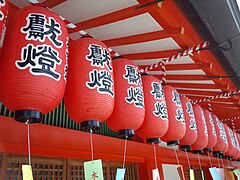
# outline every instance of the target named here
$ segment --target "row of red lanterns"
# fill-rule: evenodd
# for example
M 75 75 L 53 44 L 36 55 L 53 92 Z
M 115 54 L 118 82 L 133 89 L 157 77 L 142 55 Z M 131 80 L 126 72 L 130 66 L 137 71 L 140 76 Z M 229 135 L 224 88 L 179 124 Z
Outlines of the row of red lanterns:
M 222 153 L 236 159 L 240 158 L 239 135 L 232 131 L 227 125 L 220 122 L 214 114 L 196 104 L 192 105 L 188 98 L 178 93 L 173 87 L 166 85 L 162 86 L 157 78 L 146 74 L 140 75 L 137 65 L 121 56 L 112 61 L 108 48 L 101 42 L 89 37 L 84 37 L 70 43 L 68 55 L 68 34 L 64 22 L 54 13 L 45 8 L 37 6 L 29 6 L 16 12 L 8 22 L 0 63 L 1 71 L 0 82 L 3 86 L 1 90 L 1 99 L 5 106 L 15 113 L 15 120 L 22 122 L 30 121 L 31 123 L 40 122 L 42 115 L 55 109 L 64 96 L 66 110 L 71 119 L 81 124 L 82 128 L 93 129 L 100 127 L 100 122 L 106 121 L 109 128 L 117 132 L 125 138 L 133 136 L 134 132 L 149 143 L 155 143 L 161 140 L 166 141 L 168 145 L 176 145 L 180 143 L 181 148 L 187 150 L 191 149 L 197 153 L 213 150 L 217 155 Z M 67 69 L 67 60 L 69 56 L 69 61 Z

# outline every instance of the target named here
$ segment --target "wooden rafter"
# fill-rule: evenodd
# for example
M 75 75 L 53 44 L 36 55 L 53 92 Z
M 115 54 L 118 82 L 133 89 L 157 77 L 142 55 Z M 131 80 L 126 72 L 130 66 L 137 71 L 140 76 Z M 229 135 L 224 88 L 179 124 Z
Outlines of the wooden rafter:
M 228 89 L 228 85 L 224 85 L 210 84 L 201 84 L 185 83 L 169 83 L 167 84 L 176 88 L 186 88 L 201 89 Z

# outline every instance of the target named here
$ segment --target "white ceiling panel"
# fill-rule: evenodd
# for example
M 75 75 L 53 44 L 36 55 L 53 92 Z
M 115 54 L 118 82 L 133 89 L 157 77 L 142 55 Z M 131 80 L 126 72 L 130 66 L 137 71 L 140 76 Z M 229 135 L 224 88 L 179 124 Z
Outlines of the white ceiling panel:
M 158 40 L 146 42 L 134 44 L 121 46 L 117 46 L 113 48 L 111 49 L 113 49 L 121 54 L 125 54 L 140 53 L 148 52 L 161 51 L 175 49 L 180 49 L 180 46 L 171 38 L 167 38 L 159 40 Z
M 53 10 L 74 23 L 84 21 L 90 19 L 110 13 L 116 11 L 132 6 L 138 4 L 138 2 L 134 0 L 116 0 L 112 1 L 108 0 L 100 0 L 102 1 L 96 0 L 68 0 L 53 8 Z
M 147 13 L 146 13 L 130 18 L 120 21 L 109 24 L 108 24 L 94 28 L 89 29 L 85 30 L 91 34 L 91 35 L 97 39 L 101 40 L 105 40 L 117 38 L 127 36 L 145 33 L 159 30 L 163 30 L 163 29 L 152 17 L 152 16 Z
M 187 64 L 194 63 L 194 61 L 188 56 L 184 56 L 186 57 L 181 57 L 166 64 Z M 137 65 L 141 66 L 142 65 L 151 65 L 156 63 L 162 60 L 163 59 L 148 59 L 146 60 L 133 60 L 133 63 L 134 61 Z

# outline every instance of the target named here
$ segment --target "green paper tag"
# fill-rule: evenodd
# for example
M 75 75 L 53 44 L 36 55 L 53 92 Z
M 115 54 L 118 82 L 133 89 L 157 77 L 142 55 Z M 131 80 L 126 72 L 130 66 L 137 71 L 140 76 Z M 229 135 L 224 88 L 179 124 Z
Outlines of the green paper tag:
M 29 165 L 22 165 L 22 168 L 23 180 L 33 180 L 32 167 Z
M 103 178 L 102 161 L 100 160 L 96 160 L 92 161 L 84 162 L 84 166 L 85 180 L 104 180 Z

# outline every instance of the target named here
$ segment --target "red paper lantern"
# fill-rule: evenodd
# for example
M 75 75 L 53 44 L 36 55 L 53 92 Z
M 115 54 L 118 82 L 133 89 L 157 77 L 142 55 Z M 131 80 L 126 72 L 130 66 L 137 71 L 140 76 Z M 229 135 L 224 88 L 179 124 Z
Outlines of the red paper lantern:
M 0 77 L 1 78 L 0 83 L 3 84 L 2 89 L 2 100 L 5 106 L 15 113 L 15 120 L 22 122 L 24 122 L 28 119 L 32 122 L 40 122 L 42 114 L 48 113 L 57 107 L 61 101 L 65 90 L 65 80 L 67 64 L 66 62 L 67 54 L 67 47 L 68 33 L 65 24 L 58 15 L 46 8 L 35 6 L 29 6 L 17 11 L 11 18 L 8 24 L 5 36 L 0 64 L 1 70 L 4 75 Z
M 222 124 L 224 130 L 223 133 L 224 137 L 225 135 L 226 140 L 224 141 L 225 143 L 222 151 L 222 155 L 226 154 L 227 150 L 228 152 L 229 144 L 231 142 L 228 141 L 227 134 L 227 130 L 222 122 L 220 120 L 221 125 Z
M 113 111 L 115 90 L 114 92 L 114 83 L 112 62 L 110 54 L 106 45 L 99 41 L 90 37 L 84 37 L 77 40 L 70 44 L 69 49 L 69 58 L 68 79 L 66 87 L 64 98 L 65 102 L 66 110 L 71 119 L 81 124 L 81 128 L 84 129 L 90 128 L 95 129 L 99 127 L 100 123 L 108 119 Z
M 166 85 L 163 87 L 165 98 L 167 106 L 169 121 L 169 127 L 167 132 L 162 138 L 163 141 L 167 142 L 168 145 L 175 145 L 179 144 L 179 140 L 183 138 L 186 132 L 186 126 L 185 122 L 184 115 L 181 102 L 179 93 L 173 87 Z
M 212 114 L 213 119 L 216 131 L 217 137 L 217 142 L 215 146 L 213 147 L 214 155 L 217 156 L 223 152 L 224 148 L 228 142 L 227 139 L 225 129 L 223 123 L 219 120 L 215 114 Z
M 236 145 L 235 150 L 234 158 L 237 159 L 240 157 L 240 146 L 238 138 L 238 134 L 235 132 L 234 131 L 235 145 Z
M 238 137 L 236 137 L 238 141 L 238 153 L 237 158 L 239 161 L 240 157 L 240 134 L 236 133 L 236 136 Z
M 235 141 L 234 134 L 231 128 L 229 128 L 224 122 L 224 125 L 228 141 L 228 149 L 225 154 L 229 156 L 233 156 L 235 151 L 235 145 L 236 147 Z
M 143 139 L 147 139 L 148 144 L 149 143 L 155 143 L 160 142 L 160 138 L 167 132 L 168 126 L 168 114 L 165 99 L 163 90 L 161 85 L 156 77 L 148 75 L 143 75 L 145 76 L 142 76 L 143 89 L 144 93 L 145 115 L 144 121 L 142 125 L 136 132 L 137 135 Z
M 204 109 L 203 110 L 207 126 L 208 132 L 208 143 L 205 149 L 203 150 L 206 151 L 212 151 L 212 148 L 216 145 L 217 141 L 217 136 L 215 127 L 214 122 L 212 115 L 208 110 Z
M 109 128 L 119 133 L 120 136 L 127 136 L 129 137 L 134 135 L 134 130 L 137 130 L 143 124 L 145 114 L 144 97 L 141 77 L 140 73 L 136 64 L 129 60 L 121 57 L 119 57 L 113 60 L 113 64 L 115 83 L 115 103 L 113 112 L 109 119 L 106 122 Z
M 208 141 L 208 132 L 205 117 L 203 111 L 203 110 L 199 105 L 195 104 L 194 103 L 193 108 L 196 121 L 197 129 L 197 138 L 196 142 L 192 145 L 192 149 L 194 153 L 200 153 L 204 152 L 202 150 L 207 147 Z
M 197 131 L 196 122 L 193 110 L 192 104 L 188 98 L 186 96 L 182 95 L 180 97 L 183 110 L 186 123 L 186 132 L 184 136 L 180 141 L 180 148 L 185 151 L 189 151 L 191 150 L 191 146 L 197 139 Z
M 3 29 L 5 25 L 6 20 L 8 12 L 9 4 L 8 0 L 1 0 L 0 3 L 0 10 L 1 14 L 0 19 L 0 37 L 2 38 Z

